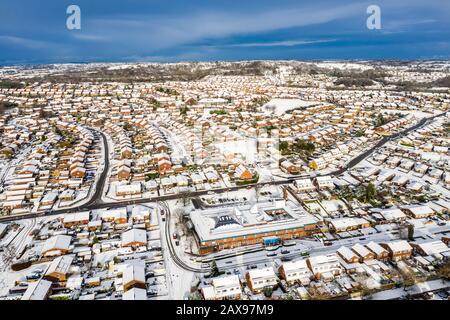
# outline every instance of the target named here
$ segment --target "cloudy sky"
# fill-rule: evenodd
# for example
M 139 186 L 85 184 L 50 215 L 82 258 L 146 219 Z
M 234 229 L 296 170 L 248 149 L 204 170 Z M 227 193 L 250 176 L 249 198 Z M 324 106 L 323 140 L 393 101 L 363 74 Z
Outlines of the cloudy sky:
M 337 1 L 325 0 L 305 1 L 301 0 L 109 0 L 0 0 L 0 64 L 121 61 L 190 61 L 213 60 L 278 59 L 407 59 L 450 58 L 450 0 L 341 0 Z M 371 3 L 381 7 L 381 30 L 369 30 L 366 26 L 367 15 L 366 10 Z M 66 26 L 67 15 L 66 10 L 73 3 L 81 8 L 81 30 L 68 30 Z

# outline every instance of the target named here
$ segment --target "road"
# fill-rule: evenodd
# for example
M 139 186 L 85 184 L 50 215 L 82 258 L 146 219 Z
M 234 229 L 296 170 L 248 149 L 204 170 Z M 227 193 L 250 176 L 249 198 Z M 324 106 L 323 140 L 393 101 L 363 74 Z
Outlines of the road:
M 165 231 L 165 239 L 167 243 L 170 255 L 174 263 L 179 267 L 185 270 L 190 271 L 197 273 L 204 273 L 209 272 L 209 269 L 196 268 L 188 265 L 177 255 L 176 250 L 172 241 L 170 228 L 171 216 L 171 212 L 169 207 L 167 203 L 161 202 L 160 204 L 166 212 Z
M 430 117 L 421 119 L 417 124 L 406 129 L 400 132 L 387 136 L 383 137 L 378 143 L 371 148 L 367 150 L 353 159 L 343 168 L 332 173 L 335 175 L 339 175 L 352 168 L 369 156 L 376 150 L 380 148 L 385 144 L 390 141 L 400 137 L 407 134 L 412 131 L 416 130 L 431 121 L 438 117 L 442 116 L 446 114 L 446 112 Z
M 86 203 L 75 208 L 54 210 L 46 215 L 52 215 L 99 209 L 113 207 L 124 206 L 152 202 L 160 202 L 182 198 L 182 195 L 176 194 L 160 196 L 151 198 L 147 198 L 106 203 L 102 202 L 101 197 L 106 180 L 109 168 L 109 150 L 106 137 L 101 131 L 103 139 L 105 151 L 105 165 L 102 173 L 97 183 L 95 192 L 91 199 Z M 423 126 L 430 121 L 446 114 L 446 112 L 420 120 L 417 124 L 400 132 L 384 137 L 374 146 L 351 160 L 345 167 L 333 172 L 325 174 L 319 174 L 316 176 L 327 175 L 339 175 L 352 168 L 374 152 L 377 149 L 381 147 L 388 142 Z M 208 194 L 209 192 L 222 193 L 260 186 L 273 185 L 282 185 L 289 184 L 299 178 L 297 177 L 287 178 L 287 179 L 250 184 L 242 186 L 227 187 L 211 190 L 204 190 L 191 192 L 189 197 L 196 197 Z M 34 213 L 24 214 L 24 215 L 0 217 L 0 222 L 4 222 L 17 220 L 39 216 L 39 214 Z
M 110 165 L 109 156 L 109 148 L 107 139 L 106 135 L 102 132 L 98 130 L 90 129 L 100 134 L 102 138 L 103 142 L 103 146 L 104 162 L 103 170 L 98 179 L 95 187 L 95 191 L 90 200 L 81 207 L 88 206 L 93 206 L 97 204 L 102 204 L 102 199 L 103 191 L 105 187 Z M 66 210 L 57 210 L 64 212 Z

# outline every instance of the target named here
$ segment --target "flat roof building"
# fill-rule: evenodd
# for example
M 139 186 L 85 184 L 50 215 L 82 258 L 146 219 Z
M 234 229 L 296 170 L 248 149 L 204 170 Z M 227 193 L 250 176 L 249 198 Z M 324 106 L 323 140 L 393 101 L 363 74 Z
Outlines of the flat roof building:
M 252 205 L 245 205 L 233 208 L 225 207 L 200 210 L 194 210 L 190 213 L 190 217 L 198 237 L 200 244 L 200 251 L 202 254 L 219 250 L 260 243 L 264 237 L 276 236 L 282 239 L 289 239 L 307 236 L 317 232 L 317 220 L 311 215 L 307 213 L 300 208 L 283 200 L 284 201 L 262 202 Z
M 41 279 L 35 282 L 31 282 L 22 297 L 21 300 L 46 300 L 49 295 L 51 290 L 52 282 L 45 280 Z

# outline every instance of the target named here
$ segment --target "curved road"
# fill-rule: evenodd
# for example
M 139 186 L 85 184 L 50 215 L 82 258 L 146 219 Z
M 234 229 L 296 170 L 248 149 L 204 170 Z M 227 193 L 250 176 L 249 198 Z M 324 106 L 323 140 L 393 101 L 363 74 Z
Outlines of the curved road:
M 165 222 L 165 236 L 169 249 L 169 253 L 172 259 L 176 265 L 185 270 L 186 270 L 198 273 L 205 273 L 209 272 L 209 269 L 197 268 L 190 266 L 180 259 L 177 254 L 171 238 L 170 225 L 170 218 L 171 213 L 169 207 L 166 203 L 163 202 L 159 203 L 163 206 L 166 211 L 166 214 L 167 218 Z
M 97 183 L 95 192 L 92 198 L 85 204 L 69 209 L 54 210 L 46 215 L 50 215 L 75 212 L 86 210 L 90 210 L 120 206 L 124 206 L 144 203 L 164 201 L 178 199 L 183 196 L 176 194 L 133 200 L 129 200 L 110 203 L 103 203 L 101 199 L 109 168 L 109 149 L 106 137 L 102 132 L 98 131 L 103 137 L 105 149 L 105 166 Z M 446 114 L 446 112 L 433 116 L 424 118 L 415 125 L 397 133 L 382 138 L 376 145 L 354 158 L 344 167 L 331 173 L 323 174 L 319 174 L 316 176 L 327 175 L 339 175 L 355 166 L 379 148 L 391 140 L 406 134 L 423 126 L 428 122 Z M 291 183 L 299 177 L 293 177 L 282 180 L 263 182 L 239 186 L 220 188 L 220 189 L 196 191 L 189 193 L 190 197 L 196 197 L 208 194 L 210 192 L 221 193 L 259 186 L 272 185 L 282 185 Z M 0 217 L 0 222 L 6 221 L 10 221 L 39 216 L 39 214 L 33 213 L 23 215 Z
M 95 191 L 93 195 L 89 201 L 81 206 L 79 208 L 94 206 L 97 204 L 101 204 L 103 200 L 101 200 L 106 183 L 106 181 L 109 170 L 110 163 L 109 158 L 109 147 L 106 135 L 102 132 L 98 130 L 92 129 L 90 130 L 98 133 L 102 136 L 104 149 L 104 163 L 103 170 L 97 182 L 95 187 Z M 56 210 L 62 213 L 67 211 L 66 210 Z

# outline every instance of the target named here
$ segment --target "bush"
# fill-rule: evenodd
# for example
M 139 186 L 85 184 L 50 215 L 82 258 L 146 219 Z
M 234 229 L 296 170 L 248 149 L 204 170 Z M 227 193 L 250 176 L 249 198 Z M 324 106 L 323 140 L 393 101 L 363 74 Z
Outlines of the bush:
M 270 298 L 272 296 L 273 292 L 273 288 L 271 287 L 264 287 L 262 291 L 265 297 Z
M 210 114 L 223 115 L 227 114 L 228 112 L 224 110 L 212 110 L 211 109 Z
M 32 265 L 31 261 L 20 261 L 16 263 L 11 265 L 11 269 L 14 271 L 19 271 L 27 268 L 31 266 Z
M 236 181 L 236 185 L 240 186 L 252 184 L 257 183 L 259 179 L 259 177 L 257 174 L 253 179 L 247 180 L 238 180 Z

